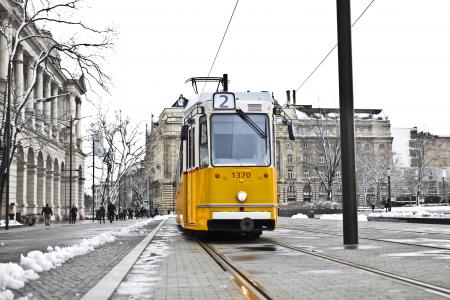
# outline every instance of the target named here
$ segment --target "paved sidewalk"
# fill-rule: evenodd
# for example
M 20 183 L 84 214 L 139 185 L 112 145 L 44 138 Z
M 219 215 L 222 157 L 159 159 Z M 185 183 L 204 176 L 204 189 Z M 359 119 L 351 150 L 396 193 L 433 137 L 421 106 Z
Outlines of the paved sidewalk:
M 112 300 L 134 299 L 246 299 L 224 272 L 194 240 L 179 231 L 175 224 L 174 218 L 168 220 L 154 239 L 147 247 L 111 298 Z
M 160 221 L 156 220 L 151 222 L 144 227 L 125 236 L 119 236 L 113 243 L 107 243 L 84 255 L 78 256 L 68 260 L 62 266 L 44 272 L 38 273 L 39 279 L 32 281 L 26 283 L 24 288 L 13 290 L 15 297 L 28 296 L 28 300 L 39 299 L 78 299 L 90 289 L 110 271 L 117 263 L 158 225 Z M 107 231 L 115 231 L 140 221 L 141 219 L 122 222 L 115 222 L 111 224 L 96 224 L 65 225 L 52 227 L 44 231 L 38 228 L 34 230 L 29 231 L 28 235 L 34 235 L 37 237 L 28 242 L 32 244 L 40 238 L 44 238 L 44 242 L 38 244 L 39 248 L 47 243 L 52 246 L 66 244 L 75 244 L 80 241 L 81 237 L 91 237 Z M 61 229 L 65 226 L 69 229 L 63 233 L 70 235 L 72 237 L 63 243 L 58 242 L 56 235 L 61 233 Z M 7 237 L 7 245 L 5 245 L 3 250 L 13 247 L 11 244 L 14 239 L 24 235 L 25 232 L 21 232 L 19 236 L 13 235 L 0 235 L 0 238 Z M 47 237 L 54 235 L 53 241 Z M 4 259 L 2 254 L 1 258 Z

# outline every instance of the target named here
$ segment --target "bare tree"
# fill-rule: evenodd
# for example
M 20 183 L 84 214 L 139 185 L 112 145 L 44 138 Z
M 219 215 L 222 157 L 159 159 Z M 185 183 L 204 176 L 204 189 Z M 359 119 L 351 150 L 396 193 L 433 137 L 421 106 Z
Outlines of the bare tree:
M 98 29 L 78 20 L 77 13 L 83 0 L 54 1 L 50 0 L 5 0 L 0 2 L 0 37 L 6 41 L 7 59 L 7 74 L 5 82 L 2 86 L 1 96 L 3 97 L 2 106 L 2 121 L 0 129 L 2 140 L 1 146 L 0 185 L 0 208 L 1 210 L 3 193 L 8 175 L 7 173 L 20 141 L 20 132 L 26 130 L 33 113 L 26 115 L 24 111 L 27 103 L 34 101 L 32 95 L 36 84 L 38 68 L 46 70 L 49 65 L 56 65 L 68 77 L 72 79 L 82 77 L 86 79 L 89 85 L 93 82 L 106 90 L 110 79 L 102 70 L 103 55 L 104 51 L 111 48 L 114 31 L 110 28 Z M 18 57 L 18 49 L 29 43 L 39 44 L 37 57 L 32 66 L 33 74 L 29 84 L 22 94 L 14 90 L 13 78 L 16 71 L 14 62 Z M 73 36 L 69 34 L 62 38 L 54 38 L 46 28 L 64 27 L 66 32 L 74 32 Z M 65 67 L 64 63 L 71 64 L 70 68 Z M 11 101 L 14 96 L 15 101 Z
M 136 163 L 140 161 L 145 153 L 145 145 L 140 143 L 140 138 L 139 126 L 132 124 L 129 118 L 124 117 L 120 111 L 115 112 L 115 118 L 110 121 L 106 112 L 99 110 L 96 120 L 91 125 L 91 131 L 97 133 L 101 134 L 105 142 L 105 151 L 101 158 L 101 163 L 100 167 L 101 173 L 97 178 L 102 184 L 102 203 L 106 201 L 116 202 L 118 197 L 120 181 Z
M 376 191 L 376 197 L 379 203 L 380 202 L 382 186 L 386 183 L 387 173 L 390 164 L 386 161 L 383 161 L 380 157 L 369 151 L 359 150 L 357 152 L 356 159 L 357 173 L 359 180 L 359 184 L 364 197 L 365 205 L 369 204 L 367 197 L 370 191 Z
M 412 137 L 413 139 L 413 144 L 411 145 L 412 161 L 412 165 L 415 169 L 415 178 L 417 190 L 416 197 L 417 204 L 419 205 L 419 198 L 421 194 L 422 184 L 424 178 L 426 174 L 425 169 L 435 160 L 437 147 L 436 146 L 438 140 L 436 136 L 431 134 L 427 132 L 419 131 L 421 132 L 415 132 Z
M 311 167 L 315 172 L 320 183 L 325 189 L 327 193 L 327 200 L 331 200 L 334 195 L 334 188 L 340 182 L 339 177 L 341 157 L 340 135 L 339 126 L 339 116 L 336 114 L 327 114 L 324 112 L 311 116 L 316 119 L 313 129 L 317 139 L 310 152 L 309 151 L 304 165 Z

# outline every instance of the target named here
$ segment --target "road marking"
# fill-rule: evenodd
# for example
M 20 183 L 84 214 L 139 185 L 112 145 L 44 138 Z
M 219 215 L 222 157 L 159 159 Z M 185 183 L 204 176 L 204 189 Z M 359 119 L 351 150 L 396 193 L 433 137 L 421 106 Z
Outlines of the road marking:
M 167 220 L 162 220 L 159 225 L 150 232 L 147 237 L 146 237 L 132 250 L 105 276 L 80 299 L 83 300 L 90 300 L 109 299 L 113 294 L 130 270 L 142 253 L 143 251 L 148 245 L 165 222 Z

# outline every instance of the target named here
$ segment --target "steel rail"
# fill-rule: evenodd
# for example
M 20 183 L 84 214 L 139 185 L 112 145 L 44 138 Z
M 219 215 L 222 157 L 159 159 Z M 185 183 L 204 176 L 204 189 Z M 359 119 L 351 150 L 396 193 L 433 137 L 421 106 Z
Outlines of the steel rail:
M 213 246 L 201 241 L 197 239 L 198 244 L 208 253 L 211 257 L 223 270 L 227 272 L 233 277 L 233 281 L 238 287 L 243 294 L 249 299 L 277 299 L 273 296 L 271 296 L 272 293 L 268 292 L 262 285 L 251 278 L 249 274 L 242 270 L 239 270 L 231 261 L 223 255 L 218 252 Z
M 450 248 L 446 247 L 434 246 L 428 245 L 424 245 L 411 243 L 396 241 L 389 239 L 380 239 L 372 238 L 361 236 L 359 236 L 360 239 L 380 242 L 384 242 L 388 243 L 406 245 L 420 247 L 433 249 L 442 250 L 450 250 Z M 342 234 L 340 233 L 335 233 L 325 232 L 314 230 L 309 230 L 294 228 L 286 227 L 282 226 L 284 227 L 278 227 L 281 228 L 298 231 L 323 234 L 329 235 L 342 236 Z
M 311 251 L 306 250 L 295 246 L 289 245 L 266 238 L 260 238 L 260 240 L 289 249 L 300 252 L 317 257 L 330 261 L 366 271 L 375 274 L 385 277 L 393 279 L 401 283 L 409 285 L 414 287 L 419 288 L 426 292 L 438 295 L 450 299 L 450 289 L 417 280 L 403 276 L 380 270 L 344 260 L 331 256 L 326 255 Z

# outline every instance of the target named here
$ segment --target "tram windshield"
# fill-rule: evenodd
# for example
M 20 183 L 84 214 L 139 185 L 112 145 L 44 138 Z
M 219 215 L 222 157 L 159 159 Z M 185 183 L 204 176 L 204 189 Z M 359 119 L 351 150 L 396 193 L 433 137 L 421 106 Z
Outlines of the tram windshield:
M 263 138 L 240 117 L 234 114 L 215 114 L 211 116 L 211 138 L 212 164 L 216 166 L 231 165 L 270 166 L 270 148 L 268 128 L 269 128 L 267 115 L 257 114 L 246 114 L 265 134 Z

